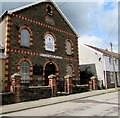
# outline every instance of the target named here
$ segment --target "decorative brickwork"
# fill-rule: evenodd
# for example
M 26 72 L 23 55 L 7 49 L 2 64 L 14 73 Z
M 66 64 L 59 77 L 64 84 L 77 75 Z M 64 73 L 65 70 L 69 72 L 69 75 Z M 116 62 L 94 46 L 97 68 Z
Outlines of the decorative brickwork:
M 49 77 L 48 75 L 49 81 L 49 86 L 51 86 L 52 90 L 52 96 L 57 96 L 57 85 L 56 76 L 54 75 L 50 75 Z
M 21 79 L 21 75 L 17 73 L 15 73 L 15 74 L 11 76 L 12 80 L 12 84 L 10 90 L 10 91 L 14 93 L 14 102 L 20 102 L 21 100 L 21 88 L 20 83 Z
M 64 89 L 65 87 L 65 92 L 69 94 L 72 93 L 73 93 L 73 87 L 72 80 L 72 76 L 68 75 L 67 75 L 64 77 L 65 81 L 65 85 Z
M 7 16 L 6 19 L 6 36 L 5 43 L 6 41 L 5 46 L 5 52 L 7 55 L 8 56 L 5 61 L 5 80 L 4 78 L 5 86 L 5 91 L 9 91 L 9 85 L 8 87 L 9 79 L 9 62 L 10 64 L 9 59 L 10 49 L 10 45 L 11 31 L 11 16 Z
M 45 78 L 45 69 L 47 64 L 51 63 L 55 65 L 55 70 L 56 68 L 55 73 L 56 79 L 60 78 L 59 77 L 59 70 L 57 64 L 53 61 L 49 61 L 45 63 L 43 67 L 43 86 L 45 83 L 44 84 Z
M 75 74 L 75 70 L 73 65 L 72 64 L 68 64 L 66 67 L 66 74 L 68 74 L 67 69 L 68 66 L 72 67 L 72 75 L 71 75 L 74 81 L 76 77 Z
M 98 82 L 97 78 L 93 76 L 94 77 L 89 78 L 91 79 L 89 82 L 89 86 L 90 90 L 97 90 L 98 88 Z
M 33 47 L 33 34 L 31 29 L 27 26 L 24 26 L 20 27 L 18 34 L 18 43 L 20 46 L 21 38 L 21 30 L 23 29 L 27 29 L 29 31 L 30 35 L 30 47 Z
M 74 55 L 74 47 L 73 43 L 71 39 L 67 39 L 65 43 L 65 52 L 67 55 L 67 50 L 66 43 L 67 41 L 70 42 L 71 46 L 71 55 L 75 56 Z
M 57 80 L 64 78 L 66 74 L 66 67 L 69 63 L 72 66 L 73 70 L 72 75 L 73 75 L 72 79 L 76 81 L 76 77 L 79 77 L 79 69 L 78 67 L 79 63 L 77 51 L 77 41 L 76 41 L 78 37 L 74 30 L 66 20 L 59 11 L 52 3 L 47 3 L 45 2 L 41 4 L 34 5 L 25 9 L 17 11 L 13 13 L 11 13 L 11 19 L 8 21 L 12 22 L 6 26 L 10 27 L 10 31 L 7 32 L 11 34 L 8 36 L 6 36 L 10 39 L 6 41 L 7 43 L 6 49 L 8 50 L 9 54 L 7 59 L 6 60 L 6 68 L 5 79 L 6 83 L 5 86 L 9 88 L 7 82 L 9 82 L 10 78 L 10 76 L 17 72 L 17 73 L 20 72 L 20 63 L 24 61 L 27 61 L 30 65 L 30 82 L 33 82 L 28 85 L 37 85 L 41 86 L 45 85 L 49 85 L 44 83 L 47 81 L 45 81 L 49 74 L 46 74 L 45 69 L 47 64 L 52 63 L 54 70 L 53 68 L 51 75 L 52 73 L 57 76 L 56 77 Z M 54 37 L 55 41 L 55 51 L 44 50 L 46 49 L 44 47 L 45 43 L 44 37 L 46 33 L 49 33 Z M 20 43 L 20 33 L 22 29 L 27 29 L 30 33 L 30 47 L 21 46 Z M 72 45 L 71 50 L 72 48 L 72 55 L 69 55 L 65 54 L 65 45 L 66 39 L 70 41 Z M 46 10 L 46 6 L 47 4 L 51 5 L 54 12 L 52 15 L 47 14 Z M 54 27 L 52 24 L 48 24 L 45 20 L 45 16 L 50 16 L 55 22 Z M 41 71 L 37 73 L 38 74 L 33 73 L 33 67 L 35 67 L 35 65 L 41 65 Z M 12 27 L 10 25 L 11 23 Z
M 24 20 L 37 24 L 42 26 L 45 27 L 55 30 L 59 32 L 61 32 L 72 36 L 77 37 L 77 36 L 68 32 L 62 30 L 48 25 L 43 23 L 38 22 L 34 20 L 30 19 L 26 17 L 24 17 L 20 15 L 16 14 L 12 14 L 13 16 L 21 19 Z
M 53 9 L 51 5 L 49 4 L 47 4 L 46 7 L 46 12 L 51 14 L 52 16 L 53 14 Z

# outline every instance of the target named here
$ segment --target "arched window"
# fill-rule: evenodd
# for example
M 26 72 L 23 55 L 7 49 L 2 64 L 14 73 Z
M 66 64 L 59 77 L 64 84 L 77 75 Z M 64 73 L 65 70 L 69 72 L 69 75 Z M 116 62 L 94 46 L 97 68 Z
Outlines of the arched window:
M 20 42 L 21 46 L 31 47 L 30 46 L 30 33 L 27 29 L 23 28 L 22 30 L 21 28 L 20 37 Z
M 67 75 L 69 75 L 73 76 L 73 69 L 71 65 L 68 65 L 67 68 Z
M 68 39 L 66 42 L 66 54 L 68 55 L 72 55 L 72 45 L 70 41 Z
M 21 62 L 20 67 L 20 74 L 22 75 L 21 82 L 22 83 L 29 83 L 30 77 L 30 65 L 28 61 L 25 60 Z
M 46 12 L 51 15 L 53 14 L 53 9 L 51 5 L 47 4 L 46 7 Z

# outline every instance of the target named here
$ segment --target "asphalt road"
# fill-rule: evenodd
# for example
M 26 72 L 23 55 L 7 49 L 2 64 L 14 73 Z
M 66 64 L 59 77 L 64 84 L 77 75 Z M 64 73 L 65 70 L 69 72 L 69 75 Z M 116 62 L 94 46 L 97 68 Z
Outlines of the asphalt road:
M 10 113 L 8 114 L 4 114 L 4 116 L 118 116 L 118 92 L 115 92 L 111 93 L 95 96 L 83 99 L 79 99 L 67 102 L 52 105 L 36 108 L 30 109 L 22 111 Z

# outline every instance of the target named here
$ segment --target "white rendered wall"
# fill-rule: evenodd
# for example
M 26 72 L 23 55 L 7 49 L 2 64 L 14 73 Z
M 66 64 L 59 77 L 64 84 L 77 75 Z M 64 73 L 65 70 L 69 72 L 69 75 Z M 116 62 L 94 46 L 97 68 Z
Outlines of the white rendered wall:
M 89 47 L 82 44 L 79 44 L 79 61 L 80 65 L 91 64 L 95 64 L 96 68 L 97 76 L 98 80 L 103 80 L 103 83 L 105 87 L 104 75 L 104 71 L 103 68 L 104 70 L 103 58 L 103 54 L 93 49 L 89 48 Z M 99 59 L 99 58 L 101 58 L 100 62 Z

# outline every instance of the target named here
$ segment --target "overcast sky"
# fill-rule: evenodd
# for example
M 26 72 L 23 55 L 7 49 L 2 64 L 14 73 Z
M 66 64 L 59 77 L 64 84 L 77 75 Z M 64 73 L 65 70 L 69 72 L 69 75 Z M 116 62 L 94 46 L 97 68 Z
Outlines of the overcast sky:
M 113 50 L 116 52 L 118 52 L 118 1 L 120 0 L 53 0 L 58 2 L 57 3 L 57 4 L 62 11 L 69 20 L 75 29 L 78 33 L 80 37 L 79 40 L 82 43 L 92 45 L 99 48 L 108 49 L 110 50 L 110 42 L 114 43 L 113 44 Z M 6 10 L 12 9 L 17 7 L 22 6 L 26 4 L 28 4 L 31 2 L 35 2 L 39 0 L 25 0 L 22 2 L 23 0 L 17 0 L 17 3 L 16 0 L 5 0 L 1 2 L 0 3 L 1 9 L 0 14 L 1 14 Z M 28 1 L 29 3 L 27 3 Z

